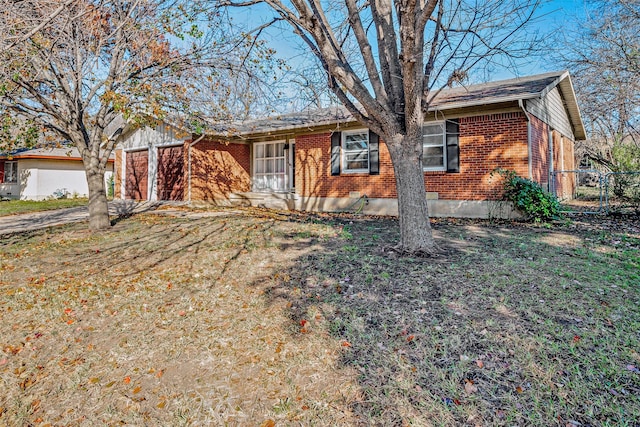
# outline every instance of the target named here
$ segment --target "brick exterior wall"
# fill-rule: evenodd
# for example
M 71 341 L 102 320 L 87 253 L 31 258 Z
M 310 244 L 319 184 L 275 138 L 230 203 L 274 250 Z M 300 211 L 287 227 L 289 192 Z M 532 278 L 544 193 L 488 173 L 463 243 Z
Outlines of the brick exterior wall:
M 496 200 L 500 198 L 501 186 L 499 177 L 491 174 L 497 168 L 513 170 L 520 176 L 527 177 L 529 173 L 527 139 L 527 118 L 521 111 L 459 118 L 459 149 L 460 173 L 434 172 L 424 172 L 426 191 L 438 193 L 438 198 L 444 200 Z M 382 140 L 379 146 L 379 175 L 344 173 L 338 176 L 331 176 L 331 132 L 295 136 L 295 181 L 296 193 L 303 197 L 348 198 L 355 193 L 373 198 L 391 199 L 397 197 L 395 179 L 388 148 Z M 230 193 L 251 191 L 251 153 L 249 144 L 241 144 L 204 140 L 191 147 L 191 199 L 205 201 L 228 198 Z M 531 115 L 532 171 L 534 180 L 546 184 L 548 173 L 548 126 Z M 573 169 L 573 142 L 565 138 L 563 144 L 557 144 L 554 163 L 562 164 L 559 156 L 563 156 L 566 170 L 569 158 Z M 123 153 L 119 150 L 116 154 L 116 198 L 120 192 L 120 165 Z M 184 144 L 184 182 L 188 184 L 189 141 Z M 573 188 L 571 182 L 562 182 L 563 187 Z M 184 198 L 188 198 L 188 191 L 185 185 Z
M 499 198 L 500 190 L 499 178 L 491 176 L 491 172 L 497 168 L 514 170 L 521 176 L 528 176 L 527 129 L 526 118 L 523 113 L 505 113 L 464 118 L 460 119 L 460 173 L 434 172 L 425 172 L 425 189 L 430 192 L 437 192 L 440 199 L 453 200 L 494 200 Z M 307 197 L 349 197 L 349 192 L 358 192 L 372 198 L 397 198 L 395 179 L 389 153 L 385 143 L 381 141 L 379 149 L 380 165 L 380 174 L 376 175 L 344 173 L 339 176 L 331 176 L 330 133 L 296 136 L 296 191 L 299 195 Z
M 114 198 L 118 199 L 122 197 L 121 184 L 122 186 L 122 168 L 123 150 L 115 150 L 114 177 Z
M 543 188 L 548 189 L 549 165 L 549 150 L 548 125 L 543 122 L 535 116 L 530 116 L 531 120 L 531 135 L 532 157 L 532 176 L 533 180 L 541 184 Z
M 338 176 L 331 176 L 331 133 L 296 136 L 295 147 L 296 194 L 307 197 L 349 197 L 349 192 L 358 192 L 369 197 L 390 198 L 396 198 L 395 180 L 389 153 L 385 144 L 381 142 L 379 146 L 379 159 L 380 175 L 374 175 L 355 173 L 344 173 Z
M 223 142 L 204 140 L 191 147 L 191 200 L 212 201 L 227 198 L 229 193 L 250 191 L 251 187 L 250 172 L 250 147 L 246 144 L 227 144 Z M 191 142 L 185 142 L 184 165 L 185 178 L 184 182 L 188 182 L 188 147 Z M 188 197 L 188 191 L 185 191 L 185 197 Z
M 498 176 L 492 176 L 492 172 L 497 168 L 513 170 L 519 175 L 524 177 L 528 176 L 527 124 L 526 117 L 522 112 L 516 112 L 460 118 L 460 173 L 430 172 L 425 173 L 425 182 L 427 190 L 438 192 L 440 199 L 453 200 L 496 200 L 500 198 L 501 190 L 501 184 Z

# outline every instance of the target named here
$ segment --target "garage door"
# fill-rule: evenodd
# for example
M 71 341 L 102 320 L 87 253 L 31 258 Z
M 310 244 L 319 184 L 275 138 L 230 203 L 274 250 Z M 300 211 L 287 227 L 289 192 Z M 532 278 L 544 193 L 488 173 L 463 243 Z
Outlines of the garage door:
M 148 176 L 148 150 L 142 150 L 144 151 L 130 152 L 126 153 L 126 172 L 125 195 L 125 199 L 142 200 L 147 200 Z
M 184 192 L 184 176 L 183 149 L 182 145 L 174 147 L 158 148 L 158 182 L 157 191 L 159 200 L 183 200 Z

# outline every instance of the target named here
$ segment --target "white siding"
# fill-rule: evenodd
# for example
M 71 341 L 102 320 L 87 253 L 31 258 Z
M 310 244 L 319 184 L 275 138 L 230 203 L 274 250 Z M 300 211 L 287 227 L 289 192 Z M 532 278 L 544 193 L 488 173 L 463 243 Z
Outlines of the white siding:
M 181 133 L 174 128 L 165 124 L 161 124 L 154 128 L 146 127 L 138 129 L 127 135 L 123 138 L 120 147 L 127 151 L 149 148 L 153 146 L 163 146 L 180 145 L 191 136 L 183 132 Z
M 61 191 L 71 196 L 76 195 L 85 197 L 88 196 L 88 187 L 85 173 L 83 165 L 81 161 L 75 161 L 36 159 L 23 159 L 18 161 L 18 169 L 20 185 L 20 198 L 24 200 L 41 200 L 53 197 L 55 192 Z M 112 173 L 112 164 L 108 164 L 105 176 L 105 186 Z
M 549 92 L 546 96 L 540 99 L 527 100 L 526 106 L 528 111 L 573 141 L 575 139 L 571 125 L 571 123 L 558 88 L 556 87 Z

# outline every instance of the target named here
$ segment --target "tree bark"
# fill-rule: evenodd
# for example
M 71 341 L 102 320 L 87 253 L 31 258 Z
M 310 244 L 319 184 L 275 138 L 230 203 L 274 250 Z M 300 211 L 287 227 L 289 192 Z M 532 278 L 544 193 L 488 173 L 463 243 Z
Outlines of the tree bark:
M 89 194 L 88 210 L 89 212 L 89 226 L 90 230 L 95 231 L 109 229 L 111 225 L 109 217 L 106 191 L 104 181 L 105 171 L 99 168 L 93 168 L 87 167 L 86 172 Z
M 433 238 L 429 218 L 421 156 L 422 137 L 398 134 L 391 137 L 388 145 L 395 173 L 398 203 L 401 238 L 399 250 L 404 253 L 432 255 L 439 251 Z

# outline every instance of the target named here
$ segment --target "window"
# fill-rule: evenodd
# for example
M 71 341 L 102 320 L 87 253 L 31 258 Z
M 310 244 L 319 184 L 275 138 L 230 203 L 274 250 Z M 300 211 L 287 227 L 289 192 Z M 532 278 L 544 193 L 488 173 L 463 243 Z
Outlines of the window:
M 444 122 L 438 122 L 436 123 L 430 123 L 423 126 L 423 166 L 424 170 L 436 170 L 434 171 L 446 170 L 446 156 L 445 143 L 446 139 L 445 124 Z
M 285 191 L 285 142 L 278 142 L 276 143 L 256 143 L 254 146 L 254 179 L 253 183 L 254 191 Z
M 15 161 L 9 161 L 4 163 L 4 182 L 7 183 L 17 183 L 17 179 L 18 175 L 17 170 L 17 162 Z
M 368 173 L 369 171 L 369 134 L 368 130 L 361 130 L 357 131 L 342 132 L 342 160 L 343 172 L 350 173 L 348 172 L 355 173 L 361 172 Z

